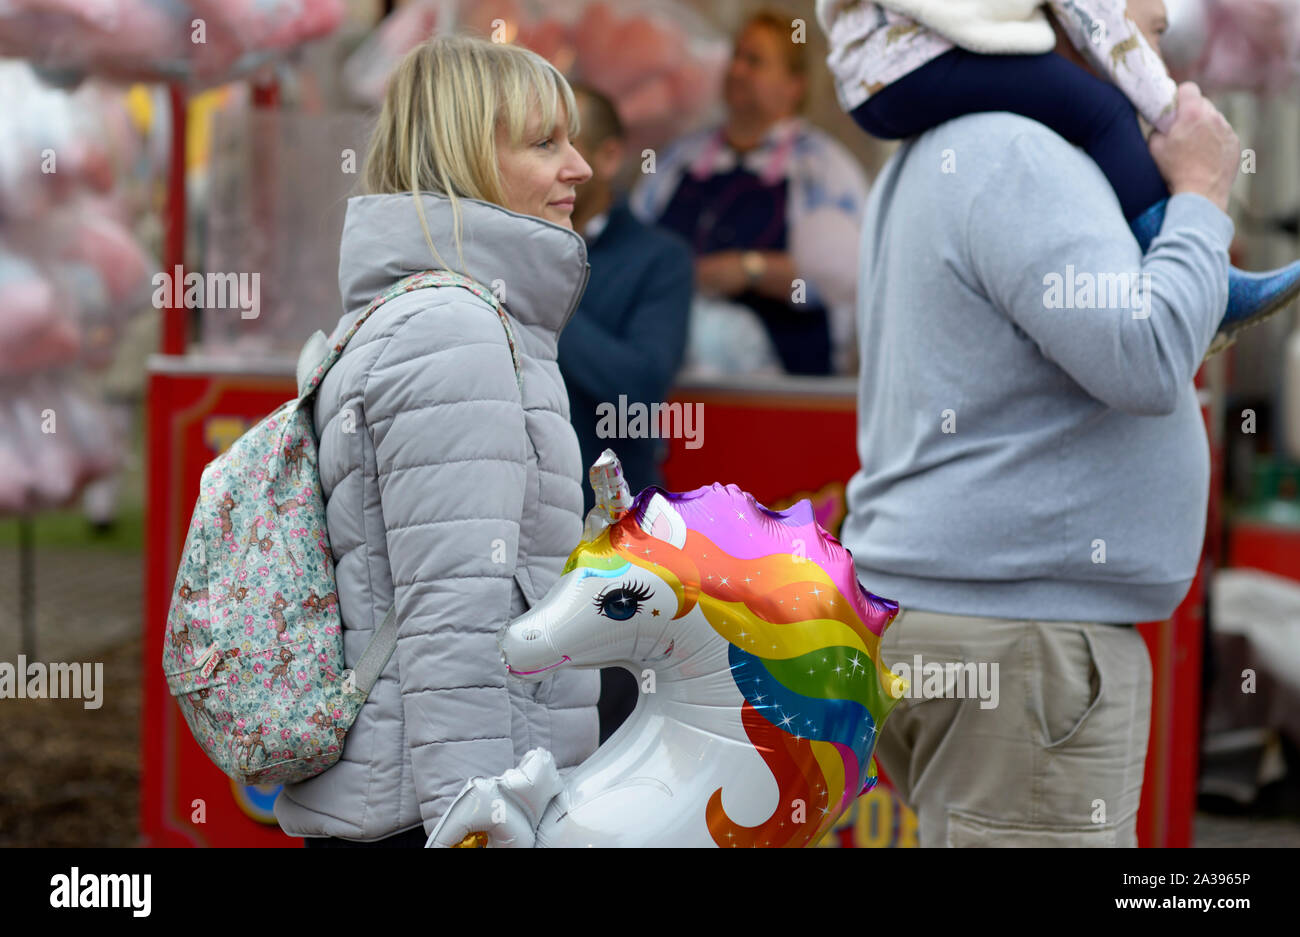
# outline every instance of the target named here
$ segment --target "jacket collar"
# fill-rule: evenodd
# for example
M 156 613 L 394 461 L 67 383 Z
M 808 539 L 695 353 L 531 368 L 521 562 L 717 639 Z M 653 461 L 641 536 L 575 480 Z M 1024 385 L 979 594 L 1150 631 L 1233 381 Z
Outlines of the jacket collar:
M 797 114 L 778 121 L 766 130 L 757 146 L 741 155 L 727 143 L 724 126 L 720 126 L 705 138 L 690 166 L 690 172 L 698 181 L 733 170 L 738 164 L 761 178 L 766 185 L 772 185 L 789 175 L 789 170 L 795 145 L 806 129 L 806 122 Z
M 585 240 L 572 230 L 535 217 L 519 214 L 485 201 L 460 198 L 464 273 L 490 289 L 498 279 L 504 287 L 504 307 L 518 323 L 558 333 L 571 317 L 583 293 L 589 273 Z M 427 245 L 412 196 L 404 193 L 360 196 L 349 198 L 340 248 L 339 283 L 345 313 L 360 312 L 382 291 L 406 276 L 438 266 Z M 420 194 L 432 240 L 447 265 L 459 266 L 453 233 L 452 205 L 446 197 L 433 193 Z
M 622 228 L 633 218 L 625 196 L 620 196 L 615 198 L 602 217 L 603 222 L 595 235 L 587 237 L 589 250 L 594 249 L 608 237 L 615 238 L 622 234 Z

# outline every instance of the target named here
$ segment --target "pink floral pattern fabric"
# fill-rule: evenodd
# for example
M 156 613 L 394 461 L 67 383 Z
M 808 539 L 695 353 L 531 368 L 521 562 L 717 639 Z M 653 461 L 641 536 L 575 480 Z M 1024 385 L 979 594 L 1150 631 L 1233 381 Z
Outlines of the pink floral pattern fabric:
M 290 784 L 320 774 L 340 758 L 345 737 L 366 698 L 343 669 L 342 626 L 317 461 L 317 445 L 309 401 L 321 380 L 372 311 L 401 294 L 428 287 L 457 286 L 469 289 L 495 309 L 503 324 L 519 381 L 518 355 L 513 332 L 497 299 L 484 286 L 450 271 L 429 271 L 406 278 L 380 295 L 328 352 L 297 399 L 290 400 L 242 436 L 204 469 L 176 580 L 163 642 L 163 673 L 197 742 L 223 772 L 240 784 Z

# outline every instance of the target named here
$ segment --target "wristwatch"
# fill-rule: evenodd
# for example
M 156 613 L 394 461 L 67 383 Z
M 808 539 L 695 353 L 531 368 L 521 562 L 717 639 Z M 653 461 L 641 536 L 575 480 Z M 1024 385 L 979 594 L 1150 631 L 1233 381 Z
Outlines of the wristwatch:
M 764 275 L 767 265 L 765 258 L 761 252 L 754 250 L 743 251 L 740 257 L 741 266 L 746 278 L 746 285 L 751 288 L 755 286 Z

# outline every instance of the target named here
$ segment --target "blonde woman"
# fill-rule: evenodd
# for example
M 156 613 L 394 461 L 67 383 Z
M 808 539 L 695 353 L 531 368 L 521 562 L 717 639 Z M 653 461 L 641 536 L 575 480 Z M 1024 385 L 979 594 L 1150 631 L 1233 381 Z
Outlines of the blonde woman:
M 583 295 L 588 270 L 585 245 L 569 221 L 576 189 L 592 172 L 571 144 L 579 123 L 571 88 L 553 66 L 523 48 L 464 37 L 434 39 L 409 53 L 392 78 L 367 158 L 365 195 L 348 201 L 338 274 L 345 310 L 334 336 L 341 335 L 376 295 L 410 274 L 439 267 L 462 273 L 495 291 L 505 307 L 504 324 L 489 303 L 464 287 L 416 289 L 386 303 L 365 321 L 321 384 L 314 415 L 348 666 L 353 667 L 375 629 L 395 603 L 398 626 L 397 648 L 347 737 L 340 763 L 313 779 L 286 787 L 274 809 L 281 828 L 313 845 L 421 846 L 467 778 L 502 774 L 538 745 L 553 751 L 561 767 L 578 764 L 597 748 L 597 672 L 563 672 L 537 685 L 507 679 L 495 638 L 496 631 L 546 593 L 581 534 L 582 465 L 556 357 L 557 336 Z M 516 378 L 506 323 L 512 333 L 521 379 Z

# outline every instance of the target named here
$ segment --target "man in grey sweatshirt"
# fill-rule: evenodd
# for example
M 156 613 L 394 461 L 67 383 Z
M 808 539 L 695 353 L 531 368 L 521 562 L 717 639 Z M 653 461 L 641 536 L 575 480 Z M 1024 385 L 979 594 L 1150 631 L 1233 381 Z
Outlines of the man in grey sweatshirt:
M 842 532 L 864 587 L 905 607 L 883 642 L 884 663 L 909 680 L 911 689 L 882 732 L 876 755 L 902 799 L 918 812 L 920 845 L 1134 845 L 1149 724 L 1151 680 L 1147 650 L 1132 624 L 1169 616 L 1194 578 L 1203 541 L 1209 474 L 1207 441 L 1193 380 L 1225 307 L 1232 223 L 1224 211 L 1240 153 L 1232 129 L 1192 85 L 1184 85 L 1175 126 L 1151 139 L 1152 152 L 1173 193 L 1161 233 L 1143 257 L 1105 177 L 1088 156 L 1037 122 L 1003 112 L 962 117 L 905 143 L 881 172 L 868 203 L 861 249 L 859 439 L 860 469 L 848 487 L 849 514 Z

